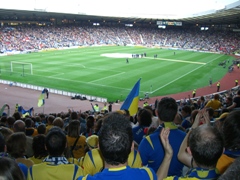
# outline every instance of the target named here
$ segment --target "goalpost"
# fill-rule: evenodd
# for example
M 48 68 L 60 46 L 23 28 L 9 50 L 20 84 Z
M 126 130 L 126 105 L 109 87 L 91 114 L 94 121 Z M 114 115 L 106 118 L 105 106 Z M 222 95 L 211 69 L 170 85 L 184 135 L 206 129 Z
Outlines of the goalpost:
M 18 64 L 22 65 L 22 75 L 23 77 L 25 72 L 25 68 L 26 64 L 28 66 L 30 66 L 30 70 L 31 76 L 33 74 L 32 63 L 19 62 L 15 61 L 11 61 L 11 74 L 14 70 L 13 69 L 14 64 Z

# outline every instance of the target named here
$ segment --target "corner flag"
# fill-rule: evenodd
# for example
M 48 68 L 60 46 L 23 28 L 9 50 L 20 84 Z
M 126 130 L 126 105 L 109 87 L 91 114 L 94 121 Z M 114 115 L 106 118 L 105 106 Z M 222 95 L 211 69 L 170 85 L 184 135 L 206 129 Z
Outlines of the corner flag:
M 130 115 L 132 115 L 136 114 L 138 110 L 139 94 L 140 87 L 140 83 L 141 77 L 134 86 L 133 88 L 125 100 L 120 109 L 121 110 L 125 110 L 123 109 L 129 110 Z
M 40 95 L 38 99 L 38 107 L 40 107 L 44 105 L 45 103 L 45 90 L 43 90 Z

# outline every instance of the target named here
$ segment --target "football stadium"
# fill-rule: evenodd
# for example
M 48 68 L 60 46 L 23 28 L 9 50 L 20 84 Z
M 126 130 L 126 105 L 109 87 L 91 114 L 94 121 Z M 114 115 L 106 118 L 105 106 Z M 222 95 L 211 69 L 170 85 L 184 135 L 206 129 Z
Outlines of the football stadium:
M 0 13 L 0 163 L 0 179 L 16 180 L 117 179 L 159 180 L 182 179 L 239 179 L 240 95 L 239 81 L 240 77 L 240 0 L 208 0 L 196 1 L 186 0 L 178 1 L 174 0 L 164 1 L 149 0 L 148 2 L 134 0 L 121 2 L 106 0 L 81 1 L 77 0 L 62 1 L 52 0 L 10 0 L 1 2 Z

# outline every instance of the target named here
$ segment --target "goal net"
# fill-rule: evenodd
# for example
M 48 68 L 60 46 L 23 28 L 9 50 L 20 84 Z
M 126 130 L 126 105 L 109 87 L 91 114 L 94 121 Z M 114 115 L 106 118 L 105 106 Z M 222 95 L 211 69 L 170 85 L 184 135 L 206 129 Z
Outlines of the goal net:
M 11 61 L 11 73 L 15 72 L 18 73 L 22 73 L 22 75 L 27 74 L 31 74 L 31 75 L 33 74 L 32 63 L 28 63 L 13 61 Z

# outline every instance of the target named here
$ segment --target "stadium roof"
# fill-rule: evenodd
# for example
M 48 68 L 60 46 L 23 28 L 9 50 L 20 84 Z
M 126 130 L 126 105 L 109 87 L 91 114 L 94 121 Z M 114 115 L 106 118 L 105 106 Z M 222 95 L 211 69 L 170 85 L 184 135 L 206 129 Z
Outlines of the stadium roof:
M 98 22 L 100 23 L 104 21 L 107 22 L 113 22 L 134 23 L 151 23 L 155 24 L 158 20 L 175 21 L 181 21 L 184 23 L 182 24 L 191 25 L 197 24 L 201 25 L 230 24 L 238 24 L 240 28 L 240 1 L 227 5 L 223 9 L 219 10 L 213 10 L 201 13 L 195 14 L 190 17 L 177 19 L 153 19 L 149 18 L 129 17 L 117 17 L 101 16 L 81 14 L 73 14 L 57 13 L 42 11 L 30 11 L 18 10 L 4 9 L 0 9 L 0 20 L 16 20 L 24 21 L 28 20 L 41 21 L 49 20 L 50 18 L 65 19 L 70 19 L 78 21 L 85 21 Z

